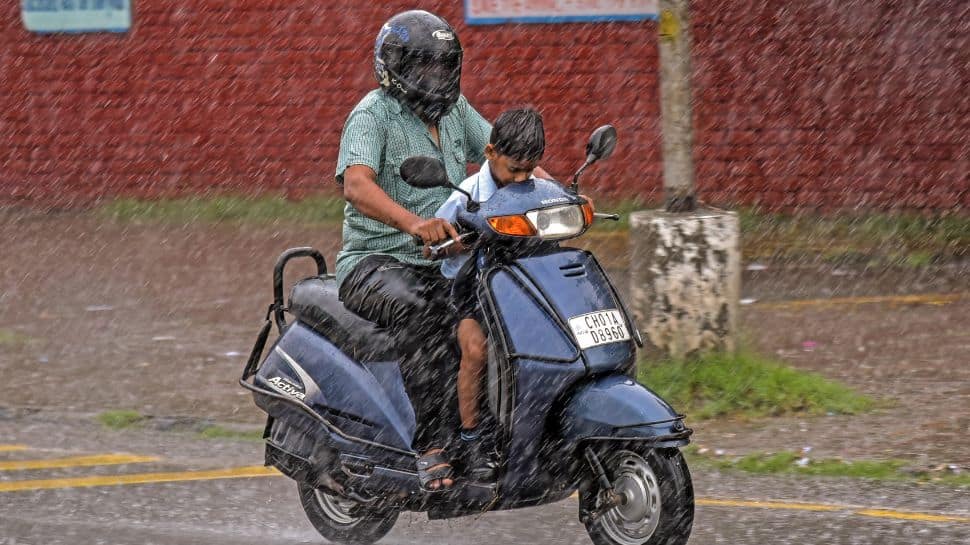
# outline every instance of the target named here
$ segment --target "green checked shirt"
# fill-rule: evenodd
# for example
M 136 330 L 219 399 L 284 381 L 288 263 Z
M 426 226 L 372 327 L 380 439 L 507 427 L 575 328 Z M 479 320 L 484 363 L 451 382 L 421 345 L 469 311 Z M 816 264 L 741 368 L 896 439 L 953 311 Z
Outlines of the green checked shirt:
M 368 93 L 351 112 L 343 129 L 336 171 L 336 182 L 342 184 L 344 171 L 352 165 L 365 165 L 377 172 L 377 183 L 386 194 L 409 211 L 421 217 L 430 218 L 453 191 L 447 188 L 420 189 L 411 187 L 400 178 L 399 167 L 407 157 L 419 155 L 434 157 L 443 161 L 451 181 L 456 184 L 465 179 L 467 163 L 481 164 L 484 160 L 484 149 L 491 131 L 491 125 L 461 96 L 452 111 L 438 122 L 440 150 L 435 144 L 425 124 L 406 107 L 402 108 L 397 100 L 379 89 Z M 422 256 L 420 247 L 413 243 L 411 236 L 362 214 L 348 202 L 344 208 L 343 246 L 336 259 L 336 275 L 340 284 L 363 257 L 375 254 L 389 255 L 403 262 L 432 266 L 432 262 Z

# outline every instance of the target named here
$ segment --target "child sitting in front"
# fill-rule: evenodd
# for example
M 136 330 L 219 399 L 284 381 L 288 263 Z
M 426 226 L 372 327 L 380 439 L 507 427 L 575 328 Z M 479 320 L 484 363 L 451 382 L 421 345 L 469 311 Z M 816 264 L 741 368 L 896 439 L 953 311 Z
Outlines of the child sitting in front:
M 491 447 L 485 443 L 479 413 L 479 401 L 487 357 L 486 337 L 475 292 L 477 273 L 473 259 L 466 252 L 456 254 L 442 262 L 441 271 L 444 276 L 454 279 L 452 296 L 459 320 L 457 334 L 461 357 L 457 383 L 461 424 L 461 437 L 466 454 L 466 475 L 474 480 L 490 480 L 494 475 L 496 466 Z M 489 141 L 484 150 L 486 160 L 478 173 L 467 178 L 460 185 L 477 203 L 485 202 L 500 188 L 512 183 L 520 183 L 530 179 L 544 153 L 544 129 L 541 115 L 532 108 L 507 110 L 494 121 Z M 464 210 L 469 198 L 456 190 L 435 214 L 455 224 L 459 210 Z

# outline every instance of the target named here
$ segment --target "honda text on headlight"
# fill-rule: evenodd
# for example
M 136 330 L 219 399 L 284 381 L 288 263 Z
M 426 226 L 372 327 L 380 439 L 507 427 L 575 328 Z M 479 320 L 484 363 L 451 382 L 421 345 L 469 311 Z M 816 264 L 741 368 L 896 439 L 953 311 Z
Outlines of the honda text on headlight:
M 580 235 L 593 221 L 593 211 L 591 203 L 587 203 L 580 205 L 568 205 L 529 211 L 523 215 L 495 216 L 488 219 L 488 223 L 494 231 L 500 234 L 511 236 L 533 236 L 549 240 L 556 240 L 570 238 Z

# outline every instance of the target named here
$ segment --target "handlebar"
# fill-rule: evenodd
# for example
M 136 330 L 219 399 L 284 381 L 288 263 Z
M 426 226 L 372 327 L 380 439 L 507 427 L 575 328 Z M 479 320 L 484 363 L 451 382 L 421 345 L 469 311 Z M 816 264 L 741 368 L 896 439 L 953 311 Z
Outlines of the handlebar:
M 433 260 L 439 258 L 442 252 L 457 242 L 453 239 L 448 240 L 436 245 L 429 246 L 430 258 Z M 459 235 L 459 241 L 463 242 L 474 233 L 471 232 L 467 232 Z
M 449 239 L 441 243 L 429 246 L 430 259 L 435 259 L 439 258 L 442 252 L 453 245 L 456 241 L 453 239 Z M 606 220 L 619 221 L 621 215 L 609 213 L 599 213 L 597 212 L 593 214 L 595 220 Z M 412 235 L 413 243 L 418 246 L 424 246 L 423 239 L 416 235 Z M 467 232 L 459 235 L 459 241 L 464 242 L 470 236 L 474 234 L 473 232 Z

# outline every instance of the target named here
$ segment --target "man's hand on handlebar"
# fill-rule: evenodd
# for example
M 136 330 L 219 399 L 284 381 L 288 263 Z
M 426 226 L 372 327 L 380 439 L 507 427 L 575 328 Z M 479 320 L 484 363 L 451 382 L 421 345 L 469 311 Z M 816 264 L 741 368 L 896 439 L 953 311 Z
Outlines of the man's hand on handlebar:
M 453 239 L 449 239 L 436 245 L 425 245 L 423 249 L 423 254 L 425 258 L 434 260 L 452 257 L 469 249 L 465 244 L 466 240 L 474 235 L 474 232 L 465 232 L 459 236 L 457 240 Z
M 457 241 L 459 240 L 458 234 L 454 228 L 447 220 L 440 218 L 419 218 L 413 224 L 409 226 L 407 232 L 414 237 L 416 242 L 419 238 L 424 245 L 433 245 L 449 239 Z
M 422 252 L 425 258 L 434 260 L 452 257 L 466 250 L 465 246 L 460 242 L 456 242 L 439 249 L 439 245 L 424 245 Z

